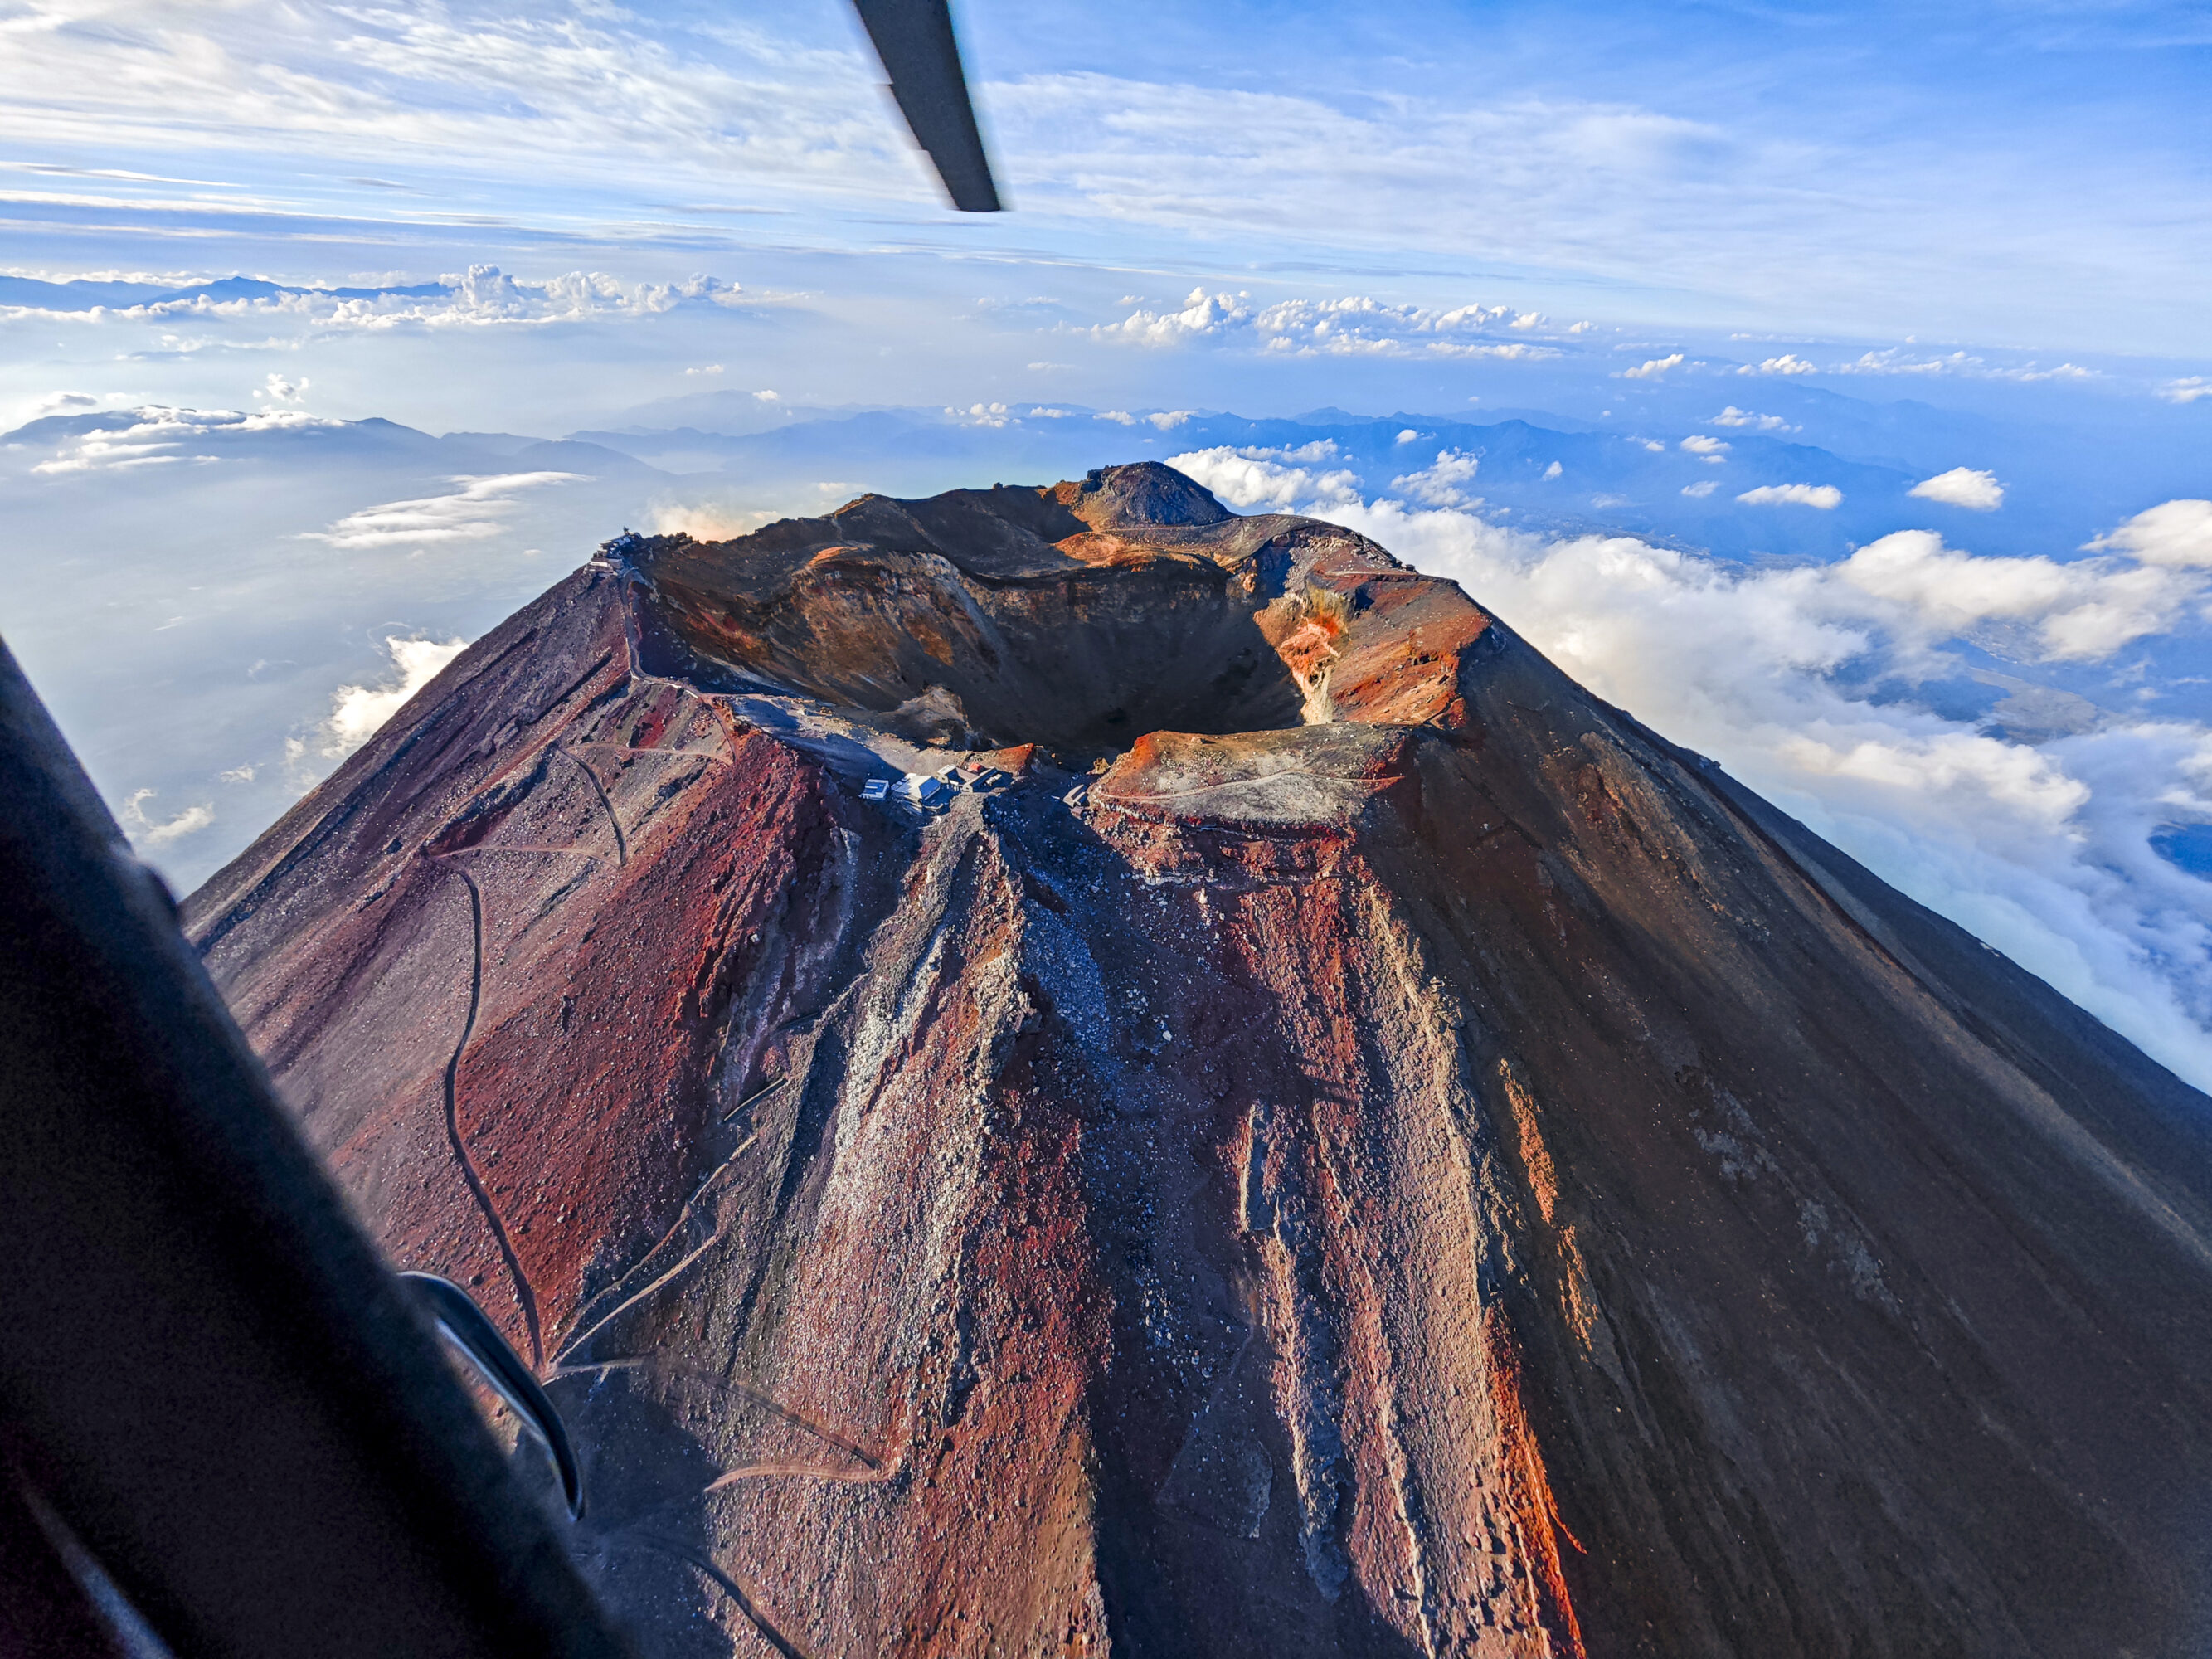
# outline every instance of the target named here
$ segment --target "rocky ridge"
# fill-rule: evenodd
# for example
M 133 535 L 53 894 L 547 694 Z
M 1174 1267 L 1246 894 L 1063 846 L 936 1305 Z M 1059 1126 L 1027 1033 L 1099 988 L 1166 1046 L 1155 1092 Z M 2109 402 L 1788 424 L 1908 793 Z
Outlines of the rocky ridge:
M 282 1090 L 393 1260 L 466 1283 L 547 1381 L 584 1453 L 592 1500 L 576 1547 L 650 1654 L 2182 1654 L 2211 1636 L 2212 1103 L 1979 943 L 1901 896 L 1718 771 L 1587 695 L 1468 597 L 1334 526 L 1227 512 L 1188 478 L 1151 465 L 1051 487 L 860 501 L 725 544 L 627 537 L 489 634 L 186 907 L 191 933 Z M 987 783 L 930 811 L 866 783 L 963 763 Z

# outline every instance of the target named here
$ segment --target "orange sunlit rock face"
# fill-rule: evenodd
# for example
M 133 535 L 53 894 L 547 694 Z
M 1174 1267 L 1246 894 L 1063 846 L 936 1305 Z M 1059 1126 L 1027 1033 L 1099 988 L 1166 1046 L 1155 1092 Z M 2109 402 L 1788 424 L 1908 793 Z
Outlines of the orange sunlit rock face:
M 2211 1631 L 2212 1106 L 2025 974 L 1894 892 L 1721 773 L 1585 694 L 1467 596 L 1334 526 L 1232 514 L 1170 469 L 1147 465 L 1049 487 L 856 502 L 725 544 L 628 538 L 484 638 L 186 908 L 191 932 L 294 1110 L 395 1261 L 459 1279 L 539 1369 L 583 1451 L 590 1504 L 574 1547 L 647 1655 L 1497 1656 L 2181 1653 Z M 884 786 L 941 772 L 961 787 L 932 807 Z

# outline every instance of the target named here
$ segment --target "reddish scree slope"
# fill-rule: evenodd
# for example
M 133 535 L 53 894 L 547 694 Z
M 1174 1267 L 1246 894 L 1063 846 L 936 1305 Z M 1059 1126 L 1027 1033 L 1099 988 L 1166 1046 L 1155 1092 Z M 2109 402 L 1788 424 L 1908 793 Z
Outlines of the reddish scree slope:
M 592 1503 L 576 1546 L 650 1654 L 2171 1655 L 2205 1650 L 2212 1553 L 2212 1102 L 1726 778 L 1584 693 L 1469 600 L 1349 533 L 1294 518 L 1233 518 L 1179 474 L 1140 466 L 1049 489 L 860 502 L 722 545 L 628 538 L 483 639 L 187 908 L 192 932 L 288 1099 L 396 1261 L 460 1278 L 538 1364 L 584 1449 Z M 1002 750 L 1017 782 L 925 822 L 857 788 L 930 738 Z

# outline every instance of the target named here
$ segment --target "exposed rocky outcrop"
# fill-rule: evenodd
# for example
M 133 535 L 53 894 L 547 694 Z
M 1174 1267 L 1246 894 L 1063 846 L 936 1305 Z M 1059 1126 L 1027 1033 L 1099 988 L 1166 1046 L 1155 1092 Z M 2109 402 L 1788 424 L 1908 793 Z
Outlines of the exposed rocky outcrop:
M 2212 1105 L 2036 981 L 1899 895 L 1714 769 L 1588 696 L 1468 598 L 1346 531 L 1294 517 L 1236 517 L 1164 467 L 1054 486 L 857 502 L 726 544 L 626 538 L 486 637 L 186 908 L 210 965 L 291 1103 L 395 1260 L 465 1281 L 545 1376 L 584 1452 L 592 1500 L 577 1545 L 652 1654 L 2184 1655 L 2212 1642 Z M 1003 775 L 930 817 L 862 783 L 973 759 Z

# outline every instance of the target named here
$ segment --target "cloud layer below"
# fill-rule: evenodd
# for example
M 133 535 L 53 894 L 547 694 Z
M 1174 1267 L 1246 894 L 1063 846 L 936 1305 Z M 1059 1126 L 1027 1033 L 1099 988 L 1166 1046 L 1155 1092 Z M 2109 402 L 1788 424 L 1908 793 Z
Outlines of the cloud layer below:
M 1981 557 L 1950 548 L 1933 532 L 1895 532 L 1833 565 L 1754 571 L 1616 535 L 1553 539 L 1500 527 L 1465 509 L 1421 504 L 1432 481 L 1408 476 L 1398 494 L 1367 499 L 1281 459 L 1212 449 L 1173 462 L 1239 507 L 1295 505 L 1368 535 L 1421 568 L 1453 578 L 1591 690 L 1720 763 L 1910 894 L 2007 952 L 2199 1087 L 2212 1087 L 2212 887 L 2160 857 L 2150 839 L 2169 825 L 2212 823 L 2212 731 L 2191 720 L 2102 715 L 2021 682 L 1994 720 L 1950 719 L 1911 695 L 1914 688 L 1962 674 L 1961 644 L 1998 647 L 2022 664 L 2100 661 L 2190 617 L 2206 605 L 2212 503 L 2179 501 L 2149 510 L 2105 538 L 2108 556 L 2075 561 Z M 2032 714 L 2050 728 L 2029 741 L 2007 730 Z

